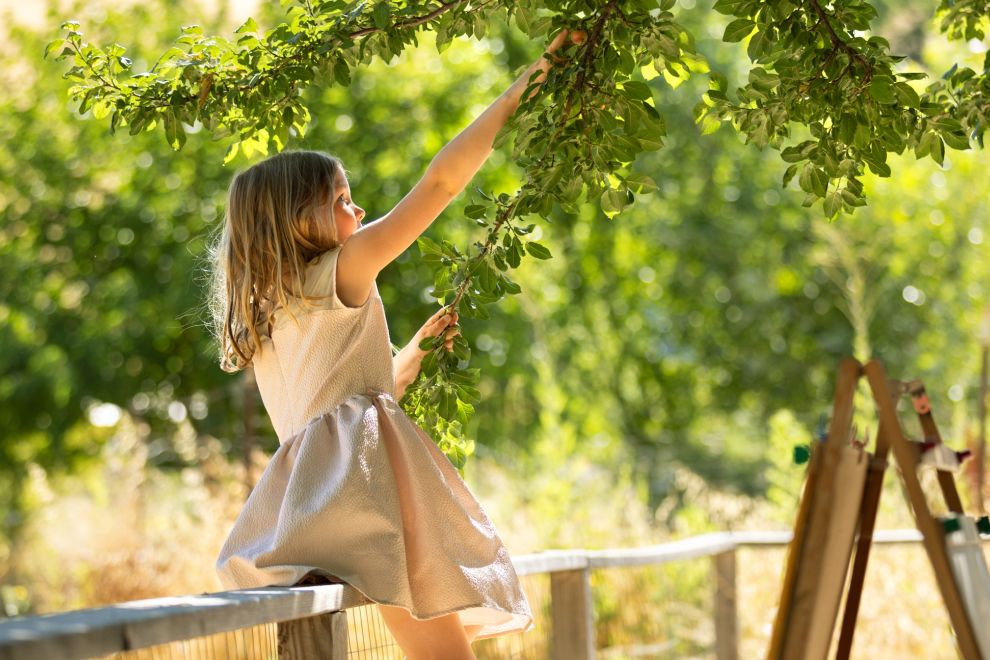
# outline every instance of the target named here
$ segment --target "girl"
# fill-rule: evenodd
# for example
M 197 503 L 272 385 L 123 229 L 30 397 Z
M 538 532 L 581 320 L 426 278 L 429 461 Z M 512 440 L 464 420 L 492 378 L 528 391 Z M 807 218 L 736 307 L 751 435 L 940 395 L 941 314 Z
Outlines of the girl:
M 490 154 L 496 133 L 514 111 L 533 74 L 542 82 L 551 63 L 545 55 L 525 72 L 473 122 L 439 152 L 415 187 L 385 217 L 362 227 L 365 211 L 353 201 L 341 162 L 320 152 L 285 152 L 272 157 L 236 175 L 230 186 L 224 230 L 215 248 L 214 310 L 223 370 L 232 371 L 253 367 L 262 399 L 281 443 L 241 512 L 217 560 L 219 576 L 227 589 L 318 581 L 347 582 L 378 604 L 386 623 L 409 658 L 473 658 L 471 640 L 533 628 L 531 612 L 508 555 L 490 520 L 434 442 L 406 416 L 396 401 L 416 376 L 425 353 L 418 348 L 419 340 L 444 334 L 448 351 L 457 332 L 457 314 L 435 313 L 394 359 L 375 276 L 414 242 L 466 185 Z M 548 54 L 560 48 L 567 34 L 565 30 L 548 46 Z

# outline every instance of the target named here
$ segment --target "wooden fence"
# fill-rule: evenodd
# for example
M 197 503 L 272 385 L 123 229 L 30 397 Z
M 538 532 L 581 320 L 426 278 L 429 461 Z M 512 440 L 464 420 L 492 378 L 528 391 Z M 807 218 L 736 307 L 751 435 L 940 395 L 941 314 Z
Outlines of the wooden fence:
M 328 658 L 339 660 L 347 657 L 347 609 L 369 603 L 359 592 L 343 584 L 284 588 L 260 588 L 200 595 L 135 601 L 107 607 L 0 621 L 0 660 L 55 660 L 93 657 L 219 634 L 265 624 L 279 624 L 278 646 L 279 658 Z M 737 659 L 736 549 L 750 547 L 784 547 L 790 540 L 790 532 L 728 532 L 707 534 L 660 545 L 626 549 L 594 550 L 551 550 L 513 558 L 519 576 L 550 574 L 550 656 L 556 660 L 587 660 L 595 657 L 594 615 L 590 579 L 593 570 L 648 566 L 707 557 L 712 561 L 714 607 L 715 655 L 718 660 Z M 877 531 L 874 544 L 919 543 L 922 536 L 915 530 Z

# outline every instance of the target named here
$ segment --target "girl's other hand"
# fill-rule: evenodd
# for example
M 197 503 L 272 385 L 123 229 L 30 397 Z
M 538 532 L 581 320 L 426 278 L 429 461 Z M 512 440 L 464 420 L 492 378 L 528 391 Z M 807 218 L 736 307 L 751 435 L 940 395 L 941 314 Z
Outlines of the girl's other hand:
M 441 308 L 425 322 L 412 339 L 393 359 L 393 363 L 396 387 L 396 399 L 401 398 L 406 389 L 418 377 L 422 360 L 429 353 L 419 348 L 419 344 L 425 339 L 438 336 L 443 332 L 445 339 L 444 345 L 447 351 L 452 351 L 454 338 L 461 333 L 457 324 L 458 317 L 457 313 L 449 313 L 446 308 Z
M 553 54 L 569 40 L 572 43 L 579 45 L 585 42 L 587 37 L 586 32 L 579 30 L 575 31 L 571 31 L 565 28 L 555 37 L 547 47 L 544 53 L 526 72 L 523 77 L 528 82 L 534 73 L 539 72 L 535 82 L 541 83 L 546 79 L 546 74 L 554 63 L 561 60 Z
M 443 307 L 428 319 L 416 334 L 411 344 L 418 348 L 420 342 L 424 339 L 438 336 L 444 332 L 446 350 L 451 351 L 453 346 L 453 338 L 461 333 L 457 324 L 458 316 L 456 312 L 448 312 L 446 307 Z M 425 355 L 426 351 L 420 351 Z

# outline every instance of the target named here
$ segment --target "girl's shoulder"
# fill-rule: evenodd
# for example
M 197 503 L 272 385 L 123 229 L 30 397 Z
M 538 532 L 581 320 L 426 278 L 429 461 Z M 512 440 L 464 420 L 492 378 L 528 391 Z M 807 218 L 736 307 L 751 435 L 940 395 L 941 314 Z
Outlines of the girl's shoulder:
M 304 279 L 302 290 L 304 296 L 309 297 L 333 296 L 335 287 L 336 263 L 340 250 L 339 246 L 321 253 L 307 262 L 303 275 Z
M 377 286 L 373 285 L 371 294 L 365 304 L 355 307 L 346 304 L 337 296 L 336 277 L 336 268 L 340 249 L 340 245 L 313 257 L 305 266 L 302 275 L 301 295 L 290 298 L 288 306 L 293 315 L 304 314 L 309 312 L 325 310 L 365 310 L 378 296 Z M 288 315 L 276 314 L 276 325 Z

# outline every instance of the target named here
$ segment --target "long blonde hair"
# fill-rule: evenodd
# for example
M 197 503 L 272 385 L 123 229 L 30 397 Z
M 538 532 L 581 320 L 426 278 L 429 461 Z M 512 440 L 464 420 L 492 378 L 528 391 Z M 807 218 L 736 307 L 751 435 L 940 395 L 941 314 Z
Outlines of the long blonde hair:
M 264 334 L 268 334 L 276 308 L 286 306 L 290 297 L 301 297 L 305 264 L 321 253 L 338 246 L 333 213 L 333 197 L 336 180 L 344 171 L 339 159 L 318 151 L 287 151 L 268 158 L 235 175 L 229 187 L 224 226 L 211 249 L 212 281 L 210 301 L 214 332 L 220 344 L 220 366 L 224 371 L 235 372 L 250 366 Z

